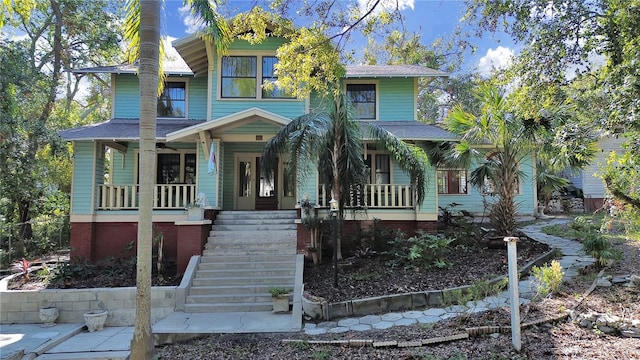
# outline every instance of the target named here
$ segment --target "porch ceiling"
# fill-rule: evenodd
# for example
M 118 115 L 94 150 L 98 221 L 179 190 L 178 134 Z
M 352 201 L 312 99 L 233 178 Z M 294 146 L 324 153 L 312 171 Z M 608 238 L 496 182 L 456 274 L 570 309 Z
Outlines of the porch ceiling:
M 167 134 L 166 138 L 167 142 L 178 141 L 187 141 L 195 139 L 199 137 L 201 133 L 208 133 L 213 136 L 226 130 L 247 124 L 256 120 L 281 126 L 288 124 L 290 119 L 256 107 L 228 115 L 215 120 L 209 121 L 175 131 Z

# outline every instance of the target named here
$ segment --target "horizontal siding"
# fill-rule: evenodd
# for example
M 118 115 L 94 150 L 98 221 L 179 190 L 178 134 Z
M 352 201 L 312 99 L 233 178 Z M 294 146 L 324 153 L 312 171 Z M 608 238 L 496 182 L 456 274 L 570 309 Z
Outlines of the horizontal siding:
M 132 74 L 117 74 L 115 77 L 115 102 L 113 106 L 115 110 L 115 118 L 139 118 L 139 85 L 137 76 Z
M 125 155 L 117 151 L 113 150 L 113 160 L 111 164 L 111 183 L 115 185 L 133 184 L 135 180 L 134 173 L 135 150 L 138 148 L 138 143 L 128 143 L 128 147 Z
M 616 152 L 621 152 L 621 144 L 624 140 L 608 137 L 599 139 L 597 146 L 600 148 L 591 164 L 588 165 L 583 171 L 583 178 L 582 187 L 584 195 L 596 198 L 604 198 L 606 195 L 606 190 L 602 179 L 598 175 L 601 167 L 606 166 L 609 156 L 612 151 Z
M 207 115 L 207 77 L 199 77 L 197 78 L 190 78 L 188 85 L 188 118 L 195 119 L 206 119 Z
M 139 118 L 139 84 L 137 75 L 127 74 L 117 74 L 115 77 L 115 102 L 114 106 L 116 118 Z M 206 119 L 207 97 L 207 82 L 206 78 L 188 78 L 187 84 L 187 99 L 188 103 L 187 108 L 187 117 L 194 119 Z M 167 82 L 175 79 L 185 81 L 187 78 L 168 77 Z
M 248 124 L 230 129 L 226 131 L 222 132 L 222 134 L 252 134 L 275 135 L 281 128 L 281 126 L 272 123 L 268 123 L 263 121 L 255 121 Z
M 255 107 L 274 113 L 287 118 L 294 118 L 304 114 L 305 109 L 305 105 L 304 101 L 259 100 L 221 100 L 215 102 L 213 106 L 212 117 L 214 119 L 232 114 Z M 214 97 L 216 96 L 214 92 Z
M 379 101 L 378 108 L 379 111 L 378 120 L 383 121 L 400 121 L 414 120 L 414 110 L 415 106 L 414 99 L 414 78 L 391 78 L 387 79 L 379 79 L 378 97 Z
M 91 206 L 92 190 L 95 181 L 93 172 L 94 156 L 94 142 L 74 142 L 74 156 L 73 187 L 72 191 L 73 197 L 73 206 L 71 212 L 73 215 L 84 214 L 92 214 Z
M 462 204 L 455 207 L 455 211 L 465 210 L 477 215 L 482 215 L 483 211 L 488 217 L 489 209 L 485 209 L 484 201 L 491 203 L 495 201 L 495 197 L 491 196 L 483 196 L 478 188 L 468 185 L 468 194 L 462 195 L 450 195 L 438 194 L 438 206 L 447 207 L 452 203 Z M 535 184 L 533 162 L 531 158 L 527 157 L 521 165 L 520 168 L 524 174 L 520 188 L 520 194 L 516 196 L 516 202 L 518 205 L 518 213 L 521 215 L 534 215 L 537 202 L 534 189 Z M 437 192 L 434 175 L 434 191 Z M 471 169 L 475 168 L 472 165 Z
M 210 206 L 216 207 L 218 206 L 217 181 L 217 177 L 220 175 L 218 171 L 211 174 L 208 173 L 208 154 L 205 154 L 200 143 L 197 150 L 197 168 L 196 172 L 197 182 L 197 193 L 204 193 Z M 219 156 L 217 148 L 213 150 L 216 151 L 216 161 L 218 161 Z M 216 142 L 209 144 L 209 147 L 216 146 Z

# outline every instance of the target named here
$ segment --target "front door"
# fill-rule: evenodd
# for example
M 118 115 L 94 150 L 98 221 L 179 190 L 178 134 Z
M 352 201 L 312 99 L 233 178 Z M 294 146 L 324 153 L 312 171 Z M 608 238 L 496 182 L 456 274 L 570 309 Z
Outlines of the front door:
M 277 169 L 269 173 L 260 170 L 260 158 L 259 154 L 237 154 L 236 159 L 236 210 L 273 210 L 278 209 L 278 173 Z

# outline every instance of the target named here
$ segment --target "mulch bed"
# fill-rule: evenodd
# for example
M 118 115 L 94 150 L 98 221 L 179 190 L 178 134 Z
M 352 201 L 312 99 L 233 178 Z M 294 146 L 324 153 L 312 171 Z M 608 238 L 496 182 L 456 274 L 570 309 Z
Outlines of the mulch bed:
M 339 266 L 339 288 L 333 288 L 333 268 L 331 259 L 325 258 L 321 264 L 315 265 L 308 260 L 305 264 L 304 277 L 305 291 L 313 295 L 323 297 L 330 302 L 335 302 L 377 296 L 421 291 L 438 290 L 472 284 L 482 279 L 488 279 L 507 274 L 507 261 L 506 246 L 498 249 L 490 249 L 486 247 L 465 247 L 459 246 L 451 249 L 444 258 L 451 265 L 446 268 L 431 268 L 427 269 L 400 266 L 389 267 L 388 262 L 392 258 L 382 255 L 365 258 L 351 258 L 345 262 L 349 265 Z M 546 245 L 524 237 L 517 243 L 518 265 L 522 266 L 542 255 L 551 249 Z

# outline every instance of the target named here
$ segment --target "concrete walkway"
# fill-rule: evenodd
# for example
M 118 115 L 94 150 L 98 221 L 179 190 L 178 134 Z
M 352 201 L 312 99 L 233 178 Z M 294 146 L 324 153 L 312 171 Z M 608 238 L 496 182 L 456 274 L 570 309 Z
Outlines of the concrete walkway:
M 100 331 L 89 333 L 78 324 L 60 324 L 46 329 L 34 323 L 22 325 L 0 325 L 0 349 L 1 359 L 14 359 L 9 356 L 24 348 L 26 357 L 16 357 L 15 359 L 36 359 L 40 360 L 63 359 L 124 359 L 128 356 L 134 327 L 110 327 Z M 176 312 L 154 325 L 153 330 L 155 335 L 182 333 L 187 337 L 214 332 L 224 333 L 287 332 L 297 332 L 291 314 L 252 313 L 238 313 L 194 314 Z M 507 291 L 498 295 L 469 303 L 464 306 L 451 306 L 443 308 L 430 308 L 425 310 L 400 312 L 343 319 L 316 324 L 307 322 L 301 330 L 306 334 L 311 335 L 352 331 L 363 331 L 415 324 L 433 323 L 469 312 L 474 313 L 498 308 L 510 305 Z M 594 259 L 585 254 L 579 242 L 559 238 L 541 233 L 541 227 L 569 221 L 562 219 L 555 219 L 524 227 L 523 232 L 532 238 L 559 249 L 563 256 L 559 260 L 565 272 L 565 279 L 569 279 L 579 274 L 580 269 L 593 263 Z M 535 292 L 531 279 L 525 278 L 519 281 L 520 303 L 528 303 Z

